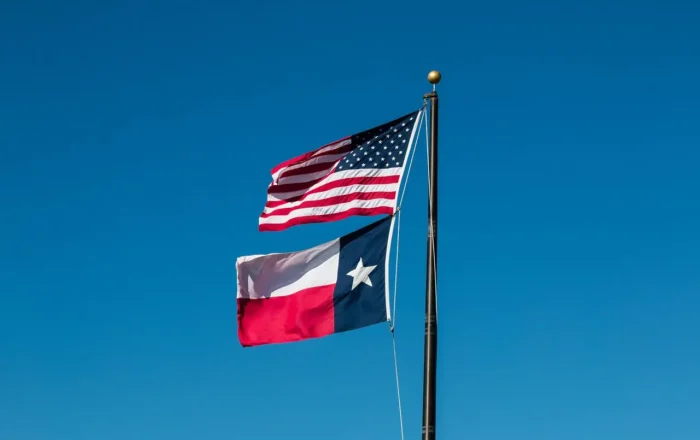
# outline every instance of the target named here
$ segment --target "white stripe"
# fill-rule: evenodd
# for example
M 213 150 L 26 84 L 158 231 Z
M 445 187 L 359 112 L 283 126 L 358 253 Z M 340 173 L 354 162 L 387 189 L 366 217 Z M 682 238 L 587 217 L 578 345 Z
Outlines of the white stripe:
M 372 208 L 385 207 L 394 208 L 396 199 L 390 199 L 354 200 L 346 203 L 328 206 L 298 209 L 288 214 L 269 217 L 259 218 L 259 224 L 283 224 L 295 218 L 302 217 L 321 215 L 337 214 L 355 208 Z
M 279 176 L 281 174 L 287 171 L 303 167 L 308 165 L 310 161 L 317 160 L 322 160 L 326 157 L 319 157 L 319 155 L 350 145 L 352 139 L 345 139 L 345 140 L 337 142 L 321 148 L 316 151 L 312 154 L 311 158 L 303 162 L 297 164 L 293 164 L 278 170 L 274 173 L 272 175 L 273 180 L 276 180 Z M 310 163 L 316 163 L 315 161 Z M 345 154 L 344 152 L 341 156 Z
M 343 147 L 351 144 L 351 137 L 347 137 L 347 138 L 329 145 L 321 148 L 314 152 L 312 156 L 313 157 L 329 152 L 340 147 Z
M 310 194 L 302 200 L 286 203 L 270 208 L 271 207 L 266 207 L 263 212 L 268 213 L 275 211 L 282 208 L 288 209 L 298 206 L 307 201 L 318 200 L 322 200 L 333 197 L 345 195 L 352 193 L 390 192 L 397 192 L 399 185 L 397 182 L 392 184 L 364 185 L 357 185 L 334 188 L 324 191 Z
M 379 169 L 357 169 L 338 171 L 331 174 L 325 179 L 313 185 L 308 188 L 285 193 L 269 194 L 267 200 L 268 201 L 275 201 L 286 200 L 290 198 L 302 195 L 312 190 L 331 182 L 345 179 L 363 177 L 367 178 L 376 177 L 383 177 L 400 175 L 402 169 L 397 168 Z
M 386 305 L 387 321 L 391 321 L 390 299 L 389 284 L 389 265 L 392 246 L 391 247 L 396 216 L 392 216 L 391 222 L 390 229 L 388 236 L 386 251 L 385 264 L 385 297 Z
M 266 298 L 292 295 L 304 289 L 335 284 L 337 280 L 337 276 L 339 261 L 340 243 L 339 238 L 309 249 L 295 252 L 245 256 L 238 258 L 236 263 L 237 275 L 237 298 L 261 299 Z

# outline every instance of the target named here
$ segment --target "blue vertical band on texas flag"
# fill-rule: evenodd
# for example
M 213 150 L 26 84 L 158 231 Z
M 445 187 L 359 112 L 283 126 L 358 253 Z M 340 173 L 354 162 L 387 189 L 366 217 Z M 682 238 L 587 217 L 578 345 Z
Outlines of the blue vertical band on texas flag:
M 352 330 L 388 321 L 388 280 L 387 269 L 394 216 L 388 216 L 340 238 L 302 251 L 240 257 L 237 261 L 237 280 L 238 332 L 241 345 L 248 346 L 297 341 Z
M 338 269 L 338 280 L 333 294 L 334 306 L 334 333 L 356 329 L 388 320 L 387 309 L 387 289 L 388 281 L 385 266 L 393 216 L 381 220 L 340 238 L 340 255 Z

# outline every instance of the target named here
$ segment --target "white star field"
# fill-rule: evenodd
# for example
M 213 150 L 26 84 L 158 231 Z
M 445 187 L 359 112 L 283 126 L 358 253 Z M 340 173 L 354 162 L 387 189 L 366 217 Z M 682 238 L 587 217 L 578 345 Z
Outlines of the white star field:
M 337 170 L 359 169 L 366 168 L 381 168 L 400 167 L 403 165 L 410 136 L 414 123 L 415 115 L 409 117 L 388 128 L 384 128 L 381 133 L 378 133 L 371 137 L 372 133 L 366 133 L 356 136 L 359 146 L 340 159 Z

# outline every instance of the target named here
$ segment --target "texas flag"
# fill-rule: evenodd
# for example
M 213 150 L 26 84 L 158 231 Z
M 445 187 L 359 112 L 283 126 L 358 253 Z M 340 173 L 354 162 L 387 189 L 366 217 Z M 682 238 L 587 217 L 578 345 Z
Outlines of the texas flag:
M 389 256 L 388 248 L 392 237 L 394 217 L 389 216 L 347 235 L 309 249 L 295 252 L 241 257 L 237 259 L 237 316 L 239 341 L 244 346 L 249 346 L 298 341 L 356 329 L 389 320 L 388 270 Z

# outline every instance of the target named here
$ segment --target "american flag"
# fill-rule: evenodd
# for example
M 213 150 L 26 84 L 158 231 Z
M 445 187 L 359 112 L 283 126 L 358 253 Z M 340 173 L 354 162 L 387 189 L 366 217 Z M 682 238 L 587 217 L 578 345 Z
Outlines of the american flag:
M 269 185 L 266 205 L 259 219 L 259 231 L 280 231 L 295 225 L 335 221 L 356 215 L 368 216 L 394 213 L 400 184 L 422 109 L 384 124 L 344 138 L 279 164 L 271 170 L 273 182 Z

